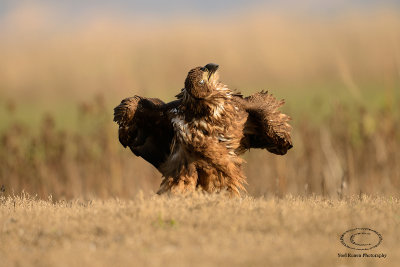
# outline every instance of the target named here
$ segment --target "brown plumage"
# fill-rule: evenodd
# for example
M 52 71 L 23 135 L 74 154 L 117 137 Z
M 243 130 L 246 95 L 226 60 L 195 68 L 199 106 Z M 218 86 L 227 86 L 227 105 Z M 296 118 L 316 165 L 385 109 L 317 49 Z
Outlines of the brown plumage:
M 246 183 L 242 168 L 243 161 L 240 155 L 251 148 L 257 148 L 266 149 L 274 154 L 284 155 L 292 146 L 290 133 L 291 127 L 287 122 L 291 119 L 286 115 L 281 113 L 278 108 L 284 104 L 283 100 L 279 101 L 267 92 L 263 91 L 247 97 L 233 91 L 219 81 L 217 73 L 218 65 L 210 63 L 203 67 L 198 67 L 190 70 L 185 81 L 185 86 L 177 96 L 177 100 L 165 104 L 159 99 L 136 96 L 124 99 L 114 110 L 114 120 L 119 126 L 119 140 L 124 147 L 129 147 L 136 156 L 140 156 L 153 165 L 162 173 L 163 179 L 158 193 L 172 192 L 177 193 L 191 192 L 198 189 L 210 192 L 217 192 L 224 190 L 237 194 L 246 189 L 242 185 Z

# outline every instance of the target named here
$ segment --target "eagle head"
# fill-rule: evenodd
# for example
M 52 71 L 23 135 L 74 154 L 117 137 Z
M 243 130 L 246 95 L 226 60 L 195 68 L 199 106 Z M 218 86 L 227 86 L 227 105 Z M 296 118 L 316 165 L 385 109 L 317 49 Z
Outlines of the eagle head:
M 216 74 L 217 68 L 218 70 L 219 65 L 213 63 L 209 63 L 203 67 L 197 67 L 189 71 L 187 77 L 185 81 L 185 89 L 188 94 L 192 97 L 196 99 L 205 99 L 212 94 L 215 82 L 217 82 L 218 78 Z

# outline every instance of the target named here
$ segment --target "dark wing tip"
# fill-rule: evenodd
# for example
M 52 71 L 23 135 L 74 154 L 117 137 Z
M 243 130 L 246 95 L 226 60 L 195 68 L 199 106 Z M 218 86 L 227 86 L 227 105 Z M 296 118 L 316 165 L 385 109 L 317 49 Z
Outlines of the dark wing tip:
M 136 111 L 139 102 L 142 98 L 138 96 L 133 96 L 135 97 L 124 98 L 118 106 L 114 108 L 114 117 L 113 121 L 117 122 L 119 126 L 123 126 L 128 124 L 129 122 L 133 117 Z
M 280 112 L 279 109 L 285 102 L 284 100 L 279 100 L 267 91 L 261 91 L 245 98 L 244 104 L 246 110 L 249 114 L 248 120 L 245 126 L 246 137 L 249 141 L 243 142 L 246 146 L 246 148 L 263 148 L 274 154 L 283 155 L 287 153 L 287 151 L 293 147 L 291 139 L 291 127 L 289 124 L 290 117 L 287 115 Z

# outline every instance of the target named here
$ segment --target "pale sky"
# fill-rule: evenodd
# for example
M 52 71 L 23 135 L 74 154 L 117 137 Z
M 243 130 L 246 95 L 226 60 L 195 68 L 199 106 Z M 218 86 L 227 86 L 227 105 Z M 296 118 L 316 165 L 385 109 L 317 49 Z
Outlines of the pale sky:
M 174 17 L 187 14 L 193 14 L 203 16 L 223 14 L 233 12 L 240 12 L 247 9 L 255 9 L 259 7 L 269 9 L 285 10 L 303 12 L 312 14 L 333 15 L 349 9 L 355 9 L 376 8 L 382 6 L 387 6 L 400 8 L 400 0 L 288 0 L 217 0 L 203 0 L 199 1 L 171 0 L 115 0 L 111 1 L 107 0 L 71 0 L 65 1 L 43 0 L 0 0 L 0 16 L 3 16 L 22 5 L 37 5 L 46 6 L 65 14 L 71 19 L 92 13 L 100 13 L 124 14 L 128 16 L 139 15 L 145 16 Z

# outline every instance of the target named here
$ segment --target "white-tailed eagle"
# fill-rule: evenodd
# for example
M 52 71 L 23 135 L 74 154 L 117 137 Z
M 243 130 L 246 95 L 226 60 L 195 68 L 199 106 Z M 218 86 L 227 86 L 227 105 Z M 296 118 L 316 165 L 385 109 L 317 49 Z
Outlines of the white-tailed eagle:
M 242 184 L 246 183 L 242 168 L 243 161 L 240 155 L 251 148 L 260 148 L 279 155 L 284 155 L 292 146 L 290 131 L 289 117 L 277 109 L 284 104 L 283 100 L 279 101 L 270 94 L 264 91 L 245 97 L 238 93 L 231 90 L 224 84 L 219 81 L 217 71 L 218 65 L 211 63 L 203 67 L 197 67 L 189 71 L 185 82 L 185 86 L 177 96 L 177 100 L 167 103 L 155 98 L 148 98 L 137 96 L 124 99 L 114 110 L 114 120 L 119 126 L 119 140 L 124 147 L 129 147 L 134 154 L 143 158 L 159 170 L 163 176 L 162 182 L 158 193 L 172 192 L 181 193 L 197 190 L 203 190 L 209 192 L 217 192 L 225 190 L 237 194 L 245 190 Z

